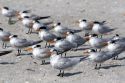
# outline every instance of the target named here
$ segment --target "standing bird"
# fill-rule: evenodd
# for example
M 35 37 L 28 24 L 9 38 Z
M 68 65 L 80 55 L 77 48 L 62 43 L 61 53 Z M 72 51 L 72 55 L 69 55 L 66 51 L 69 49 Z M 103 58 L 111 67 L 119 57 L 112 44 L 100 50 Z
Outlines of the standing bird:
M 55 24 L 54 25 L 54 30 L 57 36 L 60 37 L 65 37 L 66 33 L 71 30 L 67 28 L 62 26 L 60 22 L 59 22 Z
M 82 45 L 86 42 L 87 42 L 87 39 L 80 36 L 76 34 L 75 34 L 71 31 L 69 32 L 67 32 L 66 40 L 69 41 L 69 42 L 74 44 L 78 46 L 77 47 L 81 46 Z
M 89 41 L 88 41 L 90 45 L 91 46 L 95 49 L 99 49 L 102 50 L 100 49 L 108 45 L 108 39 L 97 38 L 97 35 L 95 34 L 93 34 L 89 36 Z
M 26 29 L 27 27 L 28 31 L 26 34 L 29 34 L 30 33 L 31 35 L 32 31 L 33 21 L 29 16 L 25 16 L 22 20 L 22 23 L 25 27 Z
M 96 50 L 92 49 L 90 50 L 84 51 L 84 54 L 88 55 L 88 57 L 86 59 L 91 61 L 95 63 L 95 69 L 100 69 L 101 68 L 101 64 L 106 61 L 118 55 L 119 54 L 115 54 L 117 53 L 115 52 L 106 51 L 96 52 Z M 99 65 L 98 66 L 98 64 L 99 64 Z
M 8 24 L 12 24 L 13 22 L 12 23 L 12 18 L 17 16 L 19 12 L 19 11 L 14 10 L 9 8 L 5 6 L 6 7 L 2 7 L 1 9 L 3 17 L 4 16 L 9 18 L 8 23 Z
M 45 64 L 45 60 L 49 58 L 51 55 L 50 49 L 48 48 L 42 48 L 41 45 L 36 45 L 32 46 L 32 48 L 28 48 L 25 50 L 30 51 L 32 51 L 33 56 L 32 54 L 32 56 L 33 58 L 38 60 L 42 60 L 42 65 Z
M 42 26 L 44 27 L 40 27 L 39 30 L 39 35 L 40 39 L 46 42 L 45 46 L 46 48 L 48 43 L 50 47 L 50 44 L 54 42 L 54 40 L 56 37 L 57 36 L 48 31 L 46 27 Z
M 114 31 L 114 29 L 110 29 L 109 27 L 105 26 L 104 25 L 105 21 L 101 22 L 95 21 L 92 28 L 92 32 L 96 34 L 101 35 L 101 37 L 102 39 L 102 35 L 105 34 L 109 33 L 110 32 Z
M 52 50 L 52 54 L 50 58 L 50 62 L 51 66 L 55 69 L 58 69 L 60 71 L 58 75 L 57 76 L 63 77 L 64 75 L 64 71 L 67 70 L 71 69 L 76 65 L 80 63 L 80 62 L 84 60 L 84 57 L 80 57 L 70 58 L 66 58 L 65 56 L 65 58 L 58 55 L 53 51 L 56 51 L 52 49 L 51 52 Z
M 53 49 L 57 51 L 59 55 L 60 53 L 62 57 L 62 54 L 65 53 L 65 58 L 66 56 L 66 52 L 78 46 L 76 45 L 78 44 L 72 43 L 71 44 L 68 40 L 60 38 L 57 38 L 53 40 L 55 41 Z
M 42 23 L 37 20 L 34 20 L 33 22 L 33 26 L 32 27 L 35 31 L 39 31 L 40 27 L 46 27 L 48 31 L 50 29 L 47 27 L 48 26 Z
M 2 48 L 6 48 L 6 43 L 9 42 L 10 38 L 9 40 L 9 36 L 12 34 L 9 32 L 4 31 L 1 27 L 0 29 L 0 41 L 2 41 Z
M 42 42 L 41 40 L 37 41 L 30 40 L 24 39 L 17 38 L 19 37 L 16 35 L 12 35 L 8 38 L 10 38 L 10 45 L 16 49 L 18 51 L 17 56 L 19 56 L 21 52 L 21 49 L 26 48 L 26 47 L 34 45 Z
M 93 22 L 87 22 L 87 20 L 85 19 L 81 19 L 83 20 L 79 20 L 78 24 L 79 22 L 79 26 L 85 33 L 85 35 L 91 33 L 92 32 Z
M 18 16 L 17 16 L 19 20 L 23 19 L 26 15 L 27 16 L 31 18 L 33 20 L 37 20 L 46 19 L 50 17 L 51 16 L 45 16 L 43 17 L 30 13 L 32 11 L 28 10 L 23 10 L 25 11 L 19 12 Z
M 125 51 L 125 42 L 124 44 L 125 41 L 116 40 L 112 40 L 110 41 L 109 41 L 107 46 L 107 50 L 111 52 L 116 52 L 114 53 L 119 54 Z M 118 55 L 113 58 L 115 60 L 117 60 L 118 59 Z

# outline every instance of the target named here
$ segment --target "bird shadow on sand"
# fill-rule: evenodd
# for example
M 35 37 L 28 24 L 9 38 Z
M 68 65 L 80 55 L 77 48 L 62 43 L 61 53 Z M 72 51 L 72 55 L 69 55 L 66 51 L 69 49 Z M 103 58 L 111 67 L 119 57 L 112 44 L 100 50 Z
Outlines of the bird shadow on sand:
M 121 57 L 123 58 L 119 58 L 116 60 L 124 60 L 125 58 L 125 57 Z
M 65 73 L 64 76 L 67 77 L 77 75 L 83 73 L 81 72 L 76 72 L 74 73 Z
M 19 55 L 24 56 L 29 56 L 33 54 L 31 53 L 22 53 Z
M 74 49 L 71 51 L 82 51 L 88 49 L 90 49 L 90 47 L 81 47 L 79 48 Z
M 0 64 L 4 65 L 13 64 L 11 65 L 18 63 L 16 62 L 0 62 Z
M 101 67 L 99 68 L 103 69 L 108 69 L 118 67 L 125 66 L 123 65 L 110 65 Z
M 2 51 L 0 52 L 0 56 L 2 56 L 8 54 L 12 52 L 12 50 L 8 51 Z

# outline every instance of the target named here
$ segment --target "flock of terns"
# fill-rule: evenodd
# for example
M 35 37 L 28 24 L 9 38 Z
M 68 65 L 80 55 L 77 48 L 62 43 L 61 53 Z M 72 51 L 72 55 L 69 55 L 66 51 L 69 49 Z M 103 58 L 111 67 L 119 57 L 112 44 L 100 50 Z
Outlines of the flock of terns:
M 17 56 L 20 56 L 22 50 L 30 52 L 32 51 L 32 55 L 30 56 L 34 59 L 37 59 L 42 61 L 42 64 L 45 64 L 46 62 L 45 60 L 49 58 L 50 58 L 50 63 L 52 67 L 59 70 L 60 71 L 58 75 L 57 76 L 63 77 L 64 75 L 64 70 L 69 69 L 81 62 L 81 61 L 88 60 L 92 61 L 95 65 L 95 69 L 97 69 L 101 68 L 101 63 L 102 63 L 110 59 L 117 59 L 119 54 L 123 52 L 125 49 L 125 39 L 117 34 L 114 36 L 110 38 L 103 38 L 103 35 L 107 35 L 116 29 L 112 29 L 105 25 L 105 22 L 107 21 L 98 22 L 100 21 L 95 21 L 89 22 L 85 19 L 80 20 L 76 22 L 80 26 L 77 26 L 81 29 L 80 31 L 85 33 L 85 36 L 81 36 L 77 34 L 79 32 L 76 30 L 70 29 L 63 26 L 62 26 L 60 22 L 55 23 L 53 24 L 53 28 L 50 29 L 48 25 L 41 22 L 39 20 L 45 19 L 49 19 L 49 16 L 45 17 L 41 17 L 37 15 L 32 14 L 29 10 L 21 11 L 14 10 L 7 7 L 2 7 L 1 9 L 2 15 L 8 18 L 9 18 L 8 23 L 9 24 L 14 24 L 14 22 L 13 18 L 16 18 L 19 22 L 20 20 L 23 26 L 24 24 L 24 29 L 28 29 L 29 30 L 25 33 L 28 34 L 32 34 L 32 30 L 36 31 L 40 40 L 32 40 L 22 39 L 20 38 L 16 35 L 14 35 L 9 32 L 5 31 L 1 28 L 0 29 L 0 39 L 2 42 L 2 48 L 7 48 L 7 44 L 8 42 L 11 46 L 11 47 L 16 49 L 17 51 Z M 72 58 L 66 57 L 66 53 L 72 51 L 77 51 L 77 47 L 78 48 L 81 46 L 85 47 L 84 46 L 85 42 L 86 43 L 89 45 L 91 49 L 87 49 L 83 51 L 83 56 L 81 57 L 76 57 Z M 40 43 L 42 42 L 46 42 L 45 47 L 41 47 Z M 106 50 L 102 50 L 102 48 L 106 48 Z M 51 32 L 54 31 L 54 33 Z

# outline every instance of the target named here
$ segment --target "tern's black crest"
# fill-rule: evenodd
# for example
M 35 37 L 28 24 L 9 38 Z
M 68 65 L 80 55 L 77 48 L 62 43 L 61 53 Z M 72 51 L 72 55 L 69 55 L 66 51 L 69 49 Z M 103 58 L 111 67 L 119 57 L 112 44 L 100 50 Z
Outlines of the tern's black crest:
M 82 21 L 86 22 L 88 20 L 84 19 Z
M 61 25 L 60 21 L 59 23 L 58 21 L 57 25 Z
M 13 37 L 19 37 L 17 35 L 13 35 Z
M 3 31 L 2 27 L 1 29 L 0 27 L 0 31 Z
M 91 52 L 96 52 L 96 50 L 95 49 L 91 49 Z
M 5 6 L 4 8 L 3 6 L 4 9 L 9 10 L 9 8 Z

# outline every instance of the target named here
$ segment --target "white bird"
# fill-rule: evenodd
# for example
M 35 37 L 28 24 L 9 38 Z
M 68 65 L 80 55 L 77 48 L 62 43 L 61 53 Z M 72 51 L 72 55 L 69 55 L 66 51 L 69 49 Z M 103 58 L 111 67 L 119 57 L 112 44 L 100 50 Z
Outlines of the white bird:
M 9 40 L 9 36 L 12 34 L 9 32 L 4 31 L 1 27 L 0 29 L 0 41 L 2 41 L 3 45 L 2 43 L 2 48 L 6 48 L 6 43 L 9 42 L 10 38 Z
M 10 38 L 10 45 L 18 51 L 17 55 L 20 55 L 21 51 L 21 49 L 26 48 L 26 47 L 34 45 L 39 43 L 42 42 L 41 40 L 37 41 L 30 40 L 24 39 L 17 38 L 19 37 L 16 35 L 12 35 L 8 38 Z
M 1 8 L 2 14 L 2 15 L 9 18 L 8 23 L 8 24 L 12 24 L 12 17 L 16 17 L 18 15 L 19 11 L 14 10 L 7 7 L 3 7 Z
M 100 49 L 108 45 L 108 39 L 97 38 L 97 35 L 95 34 L 93 34 L 89 36 L 89 41 L 88 41 L 90 45 L 91 46 L 95 49 Z
M 33 26 L 32 27 L 35 31 L 39 31 L 40 27 L 46 27 L 48 31 L 50 29 L 47 27 L 48 26 L 36 20 L 33 21 Z
M 93 22 L 87 22 L 87 20 L 85 19 L 81 19 L 83 20 L 79 20 L 78 24 L 79 22 L 79 26 L 84 32 L 85 30 L 85 34 L 92 32 Z
M 95 69 L 100 69 L 102 63 L 118 55 L 116 52 L 104 51 L 98 52 L 93 49 L 88 49 L 90 50 L 84 51 L 84 54 L 88 55 L 88 57 L 86 59 L 91 61 L 95 63 Z M 98 64 L 99 64 L 99 65 L 98 66 Z
M 65 58 L 60 56 L 55 53 L 54 52 L 55 50 L 52 49 L 51 51 L 53 52 L 52 54 L 50 58 L 50 62 L 51 66 L 55 69 L 58 69 L 60 71 L 58 75 L 57 76 L 63 77 L 64 75 L 64 71 L 67 70 L 68 70 L 72 68 L 79 63 L 84 60 L 84 57 L 79 57 L 69 58 Z
M 54 40 L 56 37 L 56 35 L 48 31 L 46 27 L 44 26 L 39 28 L 40 32 L 39 30 L 39 36 L 41 40 L 46 41 L 46 43 L 45 48 L 49 42 L 49 47 L 50 45 L 50 44 L 54 42 Z
M 76 34 L 70 31 L 71 32 L 67 32 L 66 40 L 69 41 L 69 42 L 74 44 L 78 46 L 76 47 L 78 47 L 82 45 L 89 40 L 87 40 L 87 39 Z
M 28 31 L 26 34 L 28 34 L 32 32 L 33 21 L 29 16 L 25 16 L 22 20 L 22 23 L 25 27 L 26 29 L 27 27 Z
M 37 20 L 46 19 L 50 17 L 51 16 L 45 16 L 43 17 L 30 13 L 32 11 L 28 10 L 24 10 L 26 11 L 19 12 L 18 16 L 17 16 L 20 21 L 22 19 L 26 16 L 30 17 L 32 20 Z
M 49 58 L 51 55 L 50 49 L 48 48 L 42 48 L 41 45 L 36 45 L 32 46 L 32 48 L 28 48 L 25 50 L 30 51 L 32 51 L 33 56 L 32 54 L 32 56 L 33 58 L 38 60 L 42 60 L 42 64 L 45 64 L 45 60 Z
M 78 46 L 76 45 L 78 44 L 73 43 L 75 44 L 71 43 L 65 39 L 59 38 L 54 39 L 54 41 L 55 41 L 53 49 L 57 51 L 59 55 L 60 53 L 62 57 L 62 55 L 63 54 L 64 52 L 66 57 L 66 52 Z
M 93 25 L 92 30 L 93 33 L 101 35 L 106 34 L 113 31 L 115 30 L 113 29 L 108 28 L 110 27 L 104 26 L 105 21 L 101 22 L 95 21 Z
M 107 50 L 111 52 L 116 52 L 114 53 L 119 54 L 125 51 L 125 42 L 124 44 L 125 41 L 116 40 L 112 40 L 110 41 L 109 41 L 107 46 Z M 113 59 L 117 60 L 118 59 L 118 55 L 113 58 Z
M 56 33 L 58 37 L 65 37 L 66 33 L 71 30 L 67 28 L 62 26 L 60 22 L 59 22 L 55 24 L 54 25 L 54 30 Z

